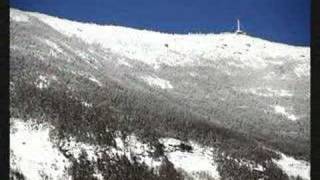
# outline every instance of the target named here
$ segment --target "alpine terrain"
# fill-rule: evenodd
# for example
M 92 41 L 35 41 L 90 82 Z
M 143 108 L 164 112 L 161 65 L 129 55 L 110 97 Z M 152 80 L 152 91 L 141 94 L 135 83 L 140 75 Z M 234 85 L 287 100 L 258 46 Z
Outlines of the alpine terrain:
M 34 12 L 27 12 L 10 8 L 10 175 L 12 179 L 36 180 L 41 179 L 108 180 L 173 180 L 188 179 L 223 180 L 269 180 L 310 179 L 310 105 L 310 60 L 309 47 L 301 47 L 272 42 L 248 35 L 232 33 L 210 34 L 170 34 L 110 25 L 101 25 L 71 21 Z

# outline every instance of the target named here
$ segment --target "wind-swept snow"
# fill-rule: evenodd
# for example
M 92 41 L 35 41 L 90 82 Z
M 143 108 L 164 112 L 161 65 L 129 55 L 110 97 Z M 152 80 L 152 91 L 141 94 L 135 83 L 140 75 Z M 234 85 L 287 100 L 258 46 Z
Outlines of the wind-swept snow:
M 307 180 L 311 179 L 310 178 L 310 163 L 301 160 L 297 160 L 284 154 L 279 152 L 279 153 L 281 156 L 282 157 L 278 160 L 274 160 L 273 158 L 273 162 L 277 164 L 288 176 L 292 176 L 296 177 L 299 176 L 304 179 Z
M 217 165 L 213 159 L 213 149 L 209 148 L 203 147 L 195 143 L 190 143 L 193 149 L 192 152 L 182 152 L 181 150 L 173 148 L 174 145 L 178 145 L 182 142 L 176 139 L 170 138 L 163 138 L 159 141 L 164 144 L 165 153 L 171 163 L 173 163 L 175 168 L 181 169 L 188 173 L 188 175 L 195 177 L 197 179 L 199 173 L 206 173 L 211 176 L 218 179 L 220 177 L 217 170 Z M 110 147 L 104 150 L 106 152 L 111 156 L 119 155 L 123 155 L 127 157 L 131 162 L 134 156 L 139 163 L 145 163 L 148 167 L 153 168 L 156 170 L 159 168 L 162 163 L 162 158 L 155 159 L 149 154 L 155 151 L 150 145 L 142 142 L 134 135 L 129 135 L 124 139 L 120 138 L 119 133 L 115 140 L 116 144 L 116 148 Z M 103 150 L 101 147 L 84 143 L 77 142 L 72 138 L 65 142 L 64 148 L 71 154 L 75 157 L 79 157 L 81 150 L 85 150 L 87 152 L 89 160 L 96 162 L 98 157 L 95 152 Z M 195 164 L 199 164 L 196 167 Z
M 290 91 L 282 89 L 273 89 L 269 87 L 262 88 L 258 87 L 260 88 L 253 88 L 243 89 L 239 90 L 247 93 L 250 93 L 255 95 L 267 97 L 292 97 L 293 95 Z
M 162 161 L 161 159 L 155 159 L 150 156 L 150 152 L 154 152 L 154 149 L 149 146 L 149 145 L 138 140 L 136 136 L 134 135 L 129 135 L 124 141 L 119 137 L 115 138 L 117 145 L 117 149 L 113 150 L 114 153 L 124 155 L 130 160 L 132 160 L 134 155 L 135 156 L 138 162 L 142 163 L 142 162 L 146 164 L 148 166 L 156 169 L 157 168 L 161 165 Z
M 25 176 L 27 180 L 32 180 L 43 179 L 43 174 L 53 179 L 66 179 L 70 178 L 66 170 L 71 164 L 56 147 L 49 137 L 50 125 L 35 125 L 31 121 L 25 122 L 19 119 L 11 119 L 10 140 L 11 138 L 10 151 L 11 149 L 10 165 L 10 169 L 20 172 Z M 217 164 L 214 159 L 214 149 L 202 146 L 194 142 L 187 143 L 192 147 L 192 151 L 184 151 L 178 148 L 182 141 L 171 138 L 162 138 L 159 140 L 164 146 L 164 151 L 170 162 L 173 163 L 175 168 L 181 169 L 189 175 L 197 179 L 204 173 L 216 179 L 221 179 L 217 169 Z M 112 156 L 117 154 L 126 156 L 132 161 L 134 155 L 139 163 L 143 162 L 150 167 L 157 169 L 162 163 L 162 159 L 155 159 L 149 154 L 155 150 L 147 144 L 142 142 L 134 135 L 129 135 L 125 140 L 121 139 L 119 135 L 115 139 L 117 147 L 111 147 L 104 150 Z M 303 161 L 299 161 L 280 153 L 282 158 L 273 161 L 290 176 L 299 176 L 305 179 L 310 179 L 309 175 L 310 171 L 310 163 Z M 88 155 L 88 161 L 97 162 L 99 151 L 104 149 L 99 146 L 80 142 L 76 142 L 74 138 L 68 138 L 62 147 L 76 159 L 83 149 Z M 239 163 L 260 171 L 264 170 L 261 165 L 252 165 L 251 162 L 240 160 Z M 101 178 L 101 174 L 96 171 L 96 176 Z
M 80 155 L 82 151 L 84 151 L 86 152 L 88 156 L 88 160 L 93 161 L 97 161 L 98 157 L 95 153 L 96 151 L 102 149 L 98 146 L 97 146 L 86 143 L 76 141 L 76 139 L 72 137 L 69 137 L 67 141 L 67 139 L 62 140 L 61 143 L 64 150 L 67 150 L 67 153 L 71 155 L 76 158 L 78 158 Z
M 169 34 L 144 30 L 135 30 L 137 29 L 108 25 L 99 25 L 91 23 L 82 23 L 59 18 L 53 17 L 38 13 L 24 12 L 17 10 L 13 10 L 12 17 L 23 14 L 37 18 L 50 26 L 56 30 L 68 36 L 75 36 L 90 44 L 94 43 L 101 44 L 103 48 L 108 49 L 115 53 L 120 54 L 128 58 L 140 61 L 156 68 L 163 64 L 171 66 L 198 64 L 201 59 L 206 59 L 214 61 L 232 58 L 235 62 L 232 64 L 237 65 L 241 64 L 245 67 L 249 67 L 257 69 L 263 68 L 270 64 L 273 65 L 282 65 L 281 59 L 296 59 L 307 66 L 310 58 L 309 52 L 309 48 L 303 47 L 297 47 L 268 41 L 246 35 L 237 35 L 233 33 L 213 34 L 189 34 L 185 35 L 179 34 Z
M 32 126 L 32 123 L 24 121 L 20 119 L 11 119 L 10 134 L 10 168 L 17 171 L 22 173 L 25 176 L 26 180 L 41 180 L 45 178 L 41 175 L 46 175 L 54 179 L 68 179 L 67 173 L 64 168 L 69 166 L 69 162 L 55 146 L 50 140 L 49 133 L 49 128 L 41 125 Z
M 58 45 L 52 41 L 47 39 L 41 41 L 45 42 L 44 43 L 50 47 L 49 50 L 50 53 L 49 53 L 51 56 L 58 57 L 58 53 L 61 54 L 63 53 L 63 50 L 58 46 L 60 45 Z
M 143 142 L 139 141 L 135 135 L 130 135 L 123 141 L 118 135 L 115 139 L 117 147 L 118 148 L 110 147 L 106 149 L 100 146 L 81 142 L 77 142 L 74 138 L 69 138 L 68 140 L 64 140 L 63 148 L 67 150 L 70 155 L 71 153 L 73 157 L 78 158 L 83 149 L 88 155 L 88 160 L 96 163 L 99 155 L 100 157 L 100 153 L 95 152 L 103 151 L 107 152 L 111 157 L 115 157 L 117 155 L 123 155 L 127 157 L 132 162 L 134 155 L 139 163 L 144 163 L 150 167 L 155 168 L 159 167 L 162 162 L 159 158 L 158 160 L 152 158 L 149 153 L 154 151 L 150 146 Z
M 174 147 L 180 145 L 182 142 L 176 139 L 170 138 L 163 138 L 159 140 L 164 144 L 165 148 L 166 154 L 170 162 L 174 164 L 175 168 L 180 168 L 187 172 L 188 174 L 196 179 L 198 179 L 200 173 L 206 173 L 212 177 L 216 179 L 220 178 L 219 172 L 217 170 L 217 164 L 214 160 L 213 157 L 214 157 L 212 148 L 203 147 L 193 142 L 190 143 L 192 150 L 191 152 L 184 152 L 180 150 L 175 150 Z
M 124 65 L 130 67 L 132 67 L 132 65 L 122 58 L 120 60 L 119 58 L 118 64 L 120 65 Z
M 12 10 L 10 8 L 10 19 L 11 17 L 14 21 L 19 22 L 27 22 L 29 21 L 29 17 L 28 16 L 23 14 L 24 13 L 20 13 L 20 11 Z
M 199 74 L 195 72 L 191 72 L 189 73 L 191 77 L 195 77 L 199 75 Z
M 274 109 L 277 114 L 281 114 L 285 116 L 289 119 L 293 121 L 297 120 L 298 118 L 293 114 L 291 114 L 287 112 L 285 107 L 278 105 L 276 105 L 272 107 L 274 108 Z
M 274 81 L 272 80 L 277 79 L 284 80 L 289 78 L 287 75 L 283 74 L 276 74 L 275 72 L 271 72 L 267 74 L 263 77 L 263 79 L 268 80 Z
M 99 81 L 94 77 L 89 77 L 89 81 L 90 79 L 91 81 L 96 83 L 97 85 L 102 86 L 102 83 Z
M 60 53 L 63 53 L 63 50 L 58 46 L 60 45 L 58 45 L 54 42 L 48 39 L 46 39 L 42 41 L 44 42 L 50 47 Z
M 302 64 L 298 64 L 295 68 L 294 71 L 297 76 L 300 77 L 305 76 L 309 76 L 310 74 L 310 65 L 306 63 L 300 63 Z
M 65 158 L 50 139 L 49 135 L 50 125 L 34 125 L 31 121 L 25 122 L 19 119 L 11 119 L 10 137 L 11 141 L 10 148 L 11 152 L 10 165 L 11 169 L 22 173 L 28 179 L 34 180 L 43 179 L 42 175 L 46 175 L 53 179 L 69 179 L 66 169 L 71 166 L 69 160 Z M 214 149 L 202 146 L 194 142 L 187 143 L 192 147 L 192 151 L 183 151 L 177 147 L 183 142 L 177 139 L 171 138 L 162 138 L 159 140 L 164 146 L 164 151 L 170 162 L 173 163 L 175 168 L 183 170 L 196 179 L 199 179 L 202 173 L 205 173 L 213 178 L 220 179 L 220 176 L 217 170 L 217 164 L 214 159 Z M 134 155 L 141 164 L 143 162 L 150 167 L 157 169 L 162 164 L 162 159 L 155 159 L 149 154 L 155 150 L 147 144 L 142 142 L 134 135 L 129 135 L 124 141 L 119 135 L 115 138 L 116 144 L 116 148 L 111 147 L 105 150 L 111 155 L 126 155 L 130 161 Z M 298 161 L 281 153 L 281 158 L 273 161 L 290 176 L 300 176 L 305 179 L 309 179 L 310 164 L 304 161 Z M 99 150 L 104 150 L 100 146 L 77 142 L 73 138 L 69 138 L 65 143 L 63 147 L 70 154 L 77 159 L 83 149 L 87 154 L 90 161 L 96 162 L 99 154 Z M 249 167 L 263 171 L 261 165 L 254 166 L 249 163 Z M 240 160 L 239 163 L 247 165 L 248 162 Z M 96 176 L 101 178 L 101 174 L 96 171 Z
M 11 153 L 10 162 L 10 168 L 23 174 L 27 180 L 37 180 L 43 179 L 42 175 L 46 175 L 51 179 L 68 179 L 69 177 L 67 170 L 71 165 L 71 164 L 58 149 L 56 144 L 51 141 L 49 134 L 51 126 L 44 124 L 36 124 L 29 121 L 25 122 L 19 119 L 11 119 L 10 146 Z M 117 136 L 116 141 L 119 148 L 111 148 L 105 149 L 111 155 L 125 155 L 132 161 L 132 155 L 137 156 L 137 160 L 141 163 L 144 162 L 150 167 L 159 167 L 163 161 L 159 160 L 154 160 L 148 153 L 153 151 L 147 144 L 140 142 L 133 134 L 123 141 Z M 99 150 L 103 150 L 103 148 L 99 146 L 81 142 L 77 142 L 73 137 L 61 141 L 61 147 L 68 152 L 66 153 L 78 159 L 82 151 L 86 152 L 90 161 L 97 162 Z M 99 172 L 95 175 L 99 176 Z
M 172 89 L 173 87 L 170 83 L 169 81 L 165 80 L 155 76 L 146 76 L 141 78 L 149 84 L 149 85 L 153 86 L 157 86 L 163 89 Z

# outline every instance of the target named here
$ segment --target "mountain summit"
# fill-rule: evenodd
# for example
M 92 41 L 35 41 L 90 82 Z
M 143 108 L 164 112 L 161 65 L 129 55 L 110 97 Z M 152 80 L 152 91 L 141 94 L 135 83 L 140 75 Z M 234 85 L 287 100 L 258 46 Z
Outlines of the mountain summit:
M 35 173 L 28 177 L 28 166 L 34 163 L 49 176 L 55 176 L 50 170 L 41 166 L 41 163 L 51 163 L 56 160 L 58 175 L 75 177 L 84 166 L 86 173 L 100 179 L 111 177 L 105 167 L 111 168 L 115 177 L 133 172 L 147 179 L 176 178 L 210 179 L 236 178 L 245 179 L 288 179 L 294 177 L 309 179 L 310 119 L 310 60 L 309 47 L 301 47 L 272 42 L 244 34 L 231 33 L 211 34 L 169 34 L 117 26 L 77 22 L 33 12 L 10 9 L 10 105 L 13 128 L 11 135 L 15 142 L 11 147 L 13 153 L 11 167 L 13 174 L 21 173 L 31 179 L 41 177 Z M 54 159 L 36 159 L 20 151 L 20 140 L 33 151 L 35 147 L 29 146 L 28 136 L 35 138 L 42 136 L 47 138 L 39 139 L 43 152 L 50 147 L 53 155 L 64 156 Z M 64 173 L 62 166 L 72 169 L 73 174 Z M 195 167 L 189 165 L 201 162 L 202 166 Z M 37 124 L 39 130 L 34 130 L 32 124 Z M 110 163 L 105 166 L 99 162 Z

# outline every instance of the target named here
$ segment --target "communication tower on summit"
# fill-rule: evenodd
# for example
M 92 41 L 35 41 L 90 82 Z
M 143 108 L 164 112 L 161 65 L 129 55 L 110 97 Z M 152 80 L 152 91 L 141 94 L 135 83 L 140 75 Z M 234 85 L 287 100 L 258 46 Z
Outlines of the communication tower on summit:
M 240 21 L 241 20 L 237 19 L 237 30 L 234 32 L 237 34 L 247 34 L 245 32 L 241 30 L 241 26 Z

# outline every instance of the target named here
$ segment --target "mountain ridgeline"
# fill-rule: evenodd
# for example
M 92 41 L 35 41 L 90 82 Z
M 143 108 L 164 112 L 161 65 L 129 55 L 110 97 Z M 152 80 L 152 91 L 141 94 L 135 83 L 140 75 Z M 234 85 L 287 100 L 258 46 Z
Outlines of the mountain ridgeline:
M 38 13 L 10 9 L 10 110 L 11 120 L 18 130 L 20 120 L 25 123 L 45 124 L 50 127 L 49 138 L 70 164 L 65 166 L 69 168 L 68 175 L 74 179 L 236 179 L 244 180 L 264 178 L 272 180 L 281 179 L 308 179 L 310 175 L 297 174 L 276 163 L 288 156 L 294 157 L 295 161 L 308 162 L 310 149 L 310 77 L 309 68 L 310 56 L 308 47 L 297 47 L 268 41 L 246 35 L 229 33 L 215 34 L 168 34 L 122 27 L 75 22 Z M 112 147 L 120 149 L 119 142 L 126 142 L 123 147 L 129 147 L 131 141 L 126 139 L 133 136 L 151 149 L 147 156 L 155 162 L 161 162 L 159 166 L 150 166 L 146 161 L 133 159 L 140 156 L 139 152 L 133 155 L 119 154 L 113 156 L 107 153 Z M 198 155 L 197 147 L 208 147 L 208 152 L 200 155 L 214 160 L 206 166 L 216 170 L 210 173 L 195 172 L 184 165 L 193 162 L 178 162 L 174 158 L 178 152 L 187 155 Z M 101 150 L 95 161 L 89 160 L 87 152 L 82 149 L 80 156 L 73 155 L 65 143 L 71 141 L 88 144 Z M 11 158 L 11 176 L 29 178 L 15 159 Z M 180 142 L 175 145 L 166 145 L 167 138 L 172 138 Z M 12 152 L 17 156 L 17 152 L 12 148 Z M 18 133 L 11 136 L 18 137 Z

